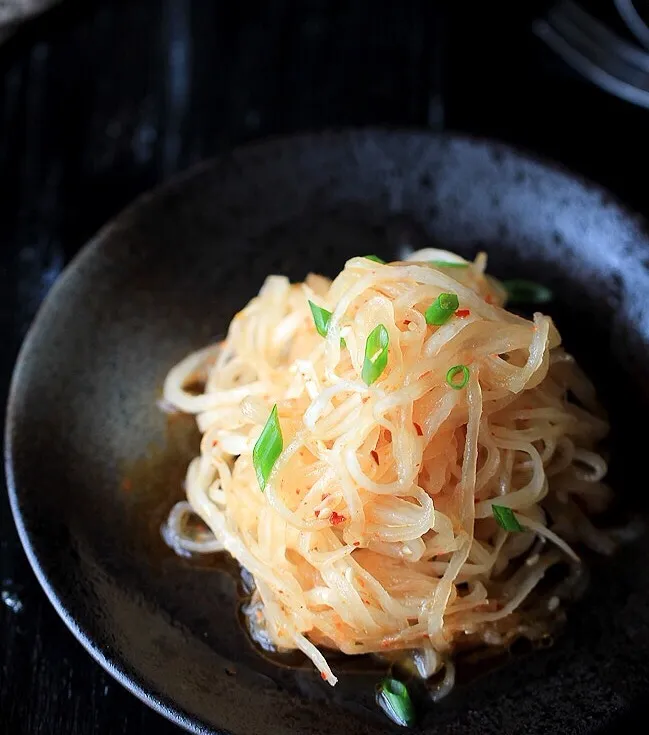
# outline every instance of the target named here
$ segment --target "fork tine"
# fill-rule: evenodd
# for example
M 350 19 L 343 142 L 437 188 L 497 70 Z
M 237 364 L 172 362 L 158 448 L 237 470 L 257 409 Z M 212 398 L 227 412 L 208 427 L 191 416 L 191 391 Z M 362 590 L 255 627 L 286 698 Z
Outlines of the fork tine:
M 593 54 L 592 42 L 584 44 L 584 35 L 575 34 L 570 24 L 564 24 L 564 30 L 560 31 L 547 20 L 536 20 L 533 25 L 533 32 L 568 64 L 599 87 L 616 96 L 643 107 L 649 108 L 649 88 L 645 87 L 647 77 L 636 68 L 632 67 L 609 54 L 605 54 L 599 49 L 597 55 Z M 640 81 L 640 87 L 635 83 Z
M 556 12 L 549 15 L 548 20 L 557 32 L 594 62 L 605 68 L 609 67 L 609 71 L 615 76 L 619 76 L 622 80 L 644 87 L 644 82 L 649 79 L 649 54 L 646 59 L 647 69 L 639 68 L 637 64 L 630 63 L 625 57 L 616 53 L 618 46 L 608 44 L 606 39 L 599 40 L 587 31 L 595 28 L 582 24 L 576 23 L 569 17 L 562 13 Z
M 620 15 L 623 19 L 629 29 L 643 45 L 649 48 L 649 27 L 642 18 L 636 9 L 632 0 L 614 0 L 615 5 Z
M 554 20 L 571 23 L 575 31 L 588 36 L 601 47 L 619 56 L 629 63 L 649 73 L 649 54 L 626 41 L 609 29 L 597 19 L 572 0 L 564 0 L 550 11 L 550 17 Z

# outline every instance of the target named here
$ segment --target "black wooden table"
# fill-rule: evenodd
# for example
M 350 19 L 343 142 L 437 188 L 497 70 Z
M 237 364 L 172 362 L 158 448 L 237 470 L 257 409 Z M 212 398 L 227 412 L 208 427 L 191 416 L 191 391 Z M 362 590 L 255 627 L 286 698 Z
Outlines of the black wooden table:
M 456 3 L 454 11 L 430 0 L 385 3 L 338 0 L 290 0 L 222 2 L 210 0 L 66 0 L 62 6 L 24 28 L 0 49 L 0 386 L 4 397 L 19 344 L 42 298 L 67 261 L 98 227 L 140 193 L 194 162 L 252 138 L 332 126 L 378 124 L 460 129 L 508 140 L 556 158 L 610 187 L 618 196 L 649 215 L 645 191 L 631 182 L 632 177 L 643 179 L 649 169 L 646 135 L 649 113 L 609 97 L 568 73 L 529 33 L 530 9 L 513 16 L 497 9 L 470 11 L 472 4 Z M 161 735 L 179 731 L 116 684 L 81 648 L 51 608 L 30 569 L 15 533 L 3 485 L 0 497 L 0 733 L 141 733 L 145 728 Z

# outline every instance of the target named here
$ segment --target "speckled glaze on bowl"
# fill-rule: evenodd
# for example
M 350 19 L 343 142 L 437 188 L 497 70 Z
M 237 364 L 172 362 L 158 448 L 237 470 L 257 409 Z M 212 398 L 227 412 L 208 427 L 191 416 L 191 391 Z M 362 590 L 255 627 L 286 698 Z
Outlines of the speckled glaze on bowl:
M 87 650 L 123 684 L 150 705 L 193 732 L 372 735 L 396 731 L 374 707 L 370 673 L 348 672 L 333 690 L 310 667 L 286 668 L 260 657 L 238 623 L 236 578 L 221 566 L 178 559 L 159 540 L 158 527 L 179 489 L 186 462 L 198 447 L 190 422 L 170 421 L 156 407 L 165 373 L 180 357 L 224 332 L 231 317 L 257 292 L 266 274 L 279 272 L 300 280 L 311 270 L 334 275 L 350 255 L 375 252 L 389 259 L 414 238 L 413 221 L 435 242 L 468 255 L 486 248 L 494 274 L 544 280 L 558 295 L 551 309 L 567 344 L 593 376 L 613 419 L 611 479 L 627 512 L 647 512 L 644 435 L 638 428 L 649 407 L 649 237 L 643 224 L 599 188 L 502 145 L 460 137 L 373 130 L 302 136 L 251 145 L 204 165 L 137 202 L 102 231 L 73 262 L 50 293 L 26 339 L 15 370 L 6 425 L 6 463 L 13 511 L 26 552 L 52 603 Z M 570 611 L 568 628 L 552 649 L 540 651 L 459 690 L 449 700 L 423 713 L 417 731 L 428 733 L 579 733 L 623 726 L 649 689 L 649 539 L 646 535 L 612 559 L 595 562 L 589 592 Z

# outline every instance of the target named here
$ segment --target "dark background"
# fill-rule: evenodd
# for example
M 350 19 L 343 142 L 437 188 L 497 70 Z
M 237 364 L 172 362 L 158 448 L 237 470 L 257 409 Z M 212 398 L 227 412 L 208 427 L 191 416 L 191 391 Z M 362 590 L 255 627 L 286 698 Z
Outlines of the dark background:
M 339 0 L 291 0 L 222 2 L 213 0 L 68 0 L 60 7 L 23 28 L 0 48 L 0 383 L 3 405 L 14 359 L 26 329 L 46 291 L 67 261 L 94 232 L 138 194 L 195 162 L 253 138 L 326 127 L 377 124 L 457 129 L 510 141 L 556 159 L 602 183 L 633 207 L 649 215 L 645 181 L 649 169 L 648 112 L 609 96 L 573 75 L 530 33 L 530 20 L 543 10 L 543 3 L 519 3 L 527 8 L 511 10 L 503 3 L 447 3 L 419 0 L 386 3 Z M 20 547 L 2 485 L 0 501 L 0 733 L 140 733 L 145 728 L 162 735 L 179 730 L 148 709 L 106 674 L 72 637 L 45 598 Z

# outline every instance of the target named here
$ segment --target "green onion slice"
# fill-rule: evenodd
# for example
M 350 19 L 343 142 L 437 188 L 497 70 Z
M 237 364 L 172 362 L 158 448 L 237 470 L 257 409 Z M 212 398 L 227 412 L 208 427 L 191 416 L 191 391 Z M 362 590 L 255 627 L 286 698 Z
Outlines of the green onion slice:
M 362 256 L 369 260 L 376 262 L 380 264 L 385 264 L 386 262 L 378 256 L 374 254 L 373 254 Z
M 439 326 L 445 324 L 459 307 L 459 300 L 456 294 L 452 293 L 442 293 L 437 298 L 428 308 L 425 313 L 426 324 Z
M 380 707 L 392 721 L 401 726 L 406 727 L 414 725 L 415 721 L 415 710 L 407 688 L 403 683 L 396 679 L 388 677 L 382 681 L 377 690 L 377 702 Z
M 375 382 L 383 372 L 387 364 L 388 356 L 389 335 L 386 327 L 382 324 L 378 324 L 368 336 L 366 341 L 364 362 L 362 368 L 362 379 L 368 386 Z
M 260 487 L 263 492 L 274 465 L 283 450 L 283 439 L 278 417 L 277 405 L 275 404 L 265 425 L 253 449 L 253 463 Z
M 329 323 L 332 313 L 325 309 L 318 306 L 309 300 L 308 302 L 311 310 L 315 326 L 318 334 L 324 338 L 327 336 Z M 342 347 L 346 346 L 344 338 L 341 338 L 340 343 Z
M 523 528 L 519 522 L 511 508 L 504 506 L 496 505 L 492 505 L 493 516 L 498 523 L 504 530 L 514 532 L 522 532 Z
M 539 304 L 550 302 L 553 298 L 553 294 L 551 290 L 544 286 L 534 282 L 521 279 L 504 280 L 502 283 L 507 292 L 509 302 L 516 303 Z
M 325 309 L 318 306 L 309 300 L 309 304 L 315 325 L 318 334 L 324 338 L 326 338 L 330 319 L 332 315 L 332 313 Z
M 466 365 L 456 365 L 449 369 L 446 375 L 446 381 L 449 386 L 455 390 L 459 390 L 465 387 L 469 379 L 470 374 L 469 369 Z
M 436 267 L 461 268 L 468 268 L 469 264 L 470 263 L 462 262 L 449 261 L 435 260 L 429 262 Z

